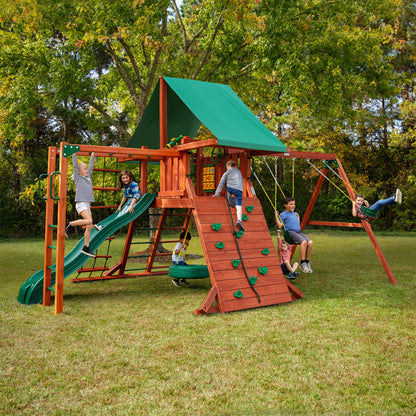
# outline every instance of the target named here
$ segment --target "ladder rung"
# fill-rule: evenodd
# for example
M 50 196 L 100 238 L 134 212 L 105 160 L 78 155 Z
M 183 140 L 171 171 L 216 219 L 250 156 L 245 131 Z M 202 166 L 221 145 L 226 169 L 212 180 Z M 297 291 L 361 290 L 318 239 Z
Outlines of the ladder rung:
M 57 225 L 53 224 L 51 224 L 47 225 L 51 228 L 53 228 L 57 229 Z
M 145 241 L 141 242 L 134 242 L 130 243 L 133 245 L 140 244 L 152 244 L 155 242 L 153 241 Z
M 100 271 L 105 271 L 109 269 L 108 267 L 92 267 L 90 268 L 81 268 L 76 271 L 79 273 L 89 272 Z
M 175 216 L 189 216 L 192 214 L 188 213 L 190 214 L 186 213 L 175 213 L 169 214 L 169 212 L 166 216 L 172 217 Z
M 47 266 L 48 268 L 52 270 L 56 270 L 56 267 L 54 266 Z
M 159 243 L 176 243 L 182 241 L 180 240 L 162 240 L 164 241 L 159 241 Z
M 55 290 L 51 287 L 47 287 L 47 289 L 53 292 L 55 292 Z
M 48 248 L 55 249 L 56 249 L 56 246 L 54 246 L 48 245 Z

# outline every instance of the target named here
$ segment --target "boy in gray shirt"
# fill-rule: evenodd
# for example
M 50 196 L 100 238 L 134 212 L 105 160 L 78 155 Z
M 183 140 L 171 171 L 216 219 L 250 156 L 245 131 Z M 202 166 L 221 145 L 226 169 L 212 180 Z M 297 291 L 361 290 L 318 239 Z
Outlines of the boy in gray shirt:
M 71 232 L 71 227 L 86 225 L 84 236 L 84 246 L 81 251 L 82 253 L 95 258 L 89 247 L 90 234 L 93 227 L 94 227 L 99 231 L 102 227 L 93 224 L 92 214 L 90 208 L 91 202 L 95 201 L 93 190 L 91 176 L 92 176 L 95 160 L 95 156 L 92 152 L 89 163 L 89 166 L 82 162 L 78 163 L 76 154 L 72 154 L 73 162 L 73 173 L 72 178 L 75 183 L 76 192 L 75 199 L 77 212 L 83 218 L 75 221 L 67 222 L 65 230 L 65 234 L 68 238 Z
M 227 171 L 223 175 L 215 192 L 214 197 L 219 196 L 224 185 L 226 185 L 226 189 L 228 193 L 227 198 L 229 202 L 230 206 L 235 206 L 236 210 L 237 218 L 237 226 L 240 231 L 244 231 L 244 227 L 242 223 L 242 203 L 243 183 L 243 179 L 240 170 L 236 166 L 236 161 L 231 160 L 226 163 Z M 235 204 L 233 200 L 232 194 L 234 196 Z

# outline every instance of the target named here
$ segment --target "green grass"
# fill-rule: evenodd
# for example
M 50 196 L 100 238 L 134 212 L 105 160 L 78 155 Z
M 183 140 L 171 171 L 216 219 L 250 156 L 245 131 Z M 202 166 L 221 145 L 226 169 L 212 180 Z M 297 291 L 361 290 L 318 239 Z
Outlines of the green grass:
M 65 282 L 64 313 L 55 317 L 53 307 L 19 305 L 16 299 L 20 285 L 33 273 L 42 268 L 43 240 L 0 241 L 0 414 L 45 415 L 306 415 L 414 415 L 416 411 L 416 337 L 415 302 L 416 284 L 416 233 L 399 234 L 379 233 L 377 238 L 397 280 L 397 285 L 390 284 L 369 240 L 363 232 L 325 232 L 314 230 L 309 232 L 315 243 L 312 264 L 315 274 L 298 276 L 295 284 L 304 292 L 304 298 L 288 304 L 227 314 L 193 316 L 193 310 L 200 307 L 210 288 L 209 279 L 192 281 L 191 288 L 175 288 L 167 276 L 73 284 L 68 277 Z M 123 250 L 123 238 L 118 238 L 113 242 L 116 261 Z M 198 239 L 192 238 L 189 252 L 202 253 Z M 76 242 L 68 239 L 68 246 Z

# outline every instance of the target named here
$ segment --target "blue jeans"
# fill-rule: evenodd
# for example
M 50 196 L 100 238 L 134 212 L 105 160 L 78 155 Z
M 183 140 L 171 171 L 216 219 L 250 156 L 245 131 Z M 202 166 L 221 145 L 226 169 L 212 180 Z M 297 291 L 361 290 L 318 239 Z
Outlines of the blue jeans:
M 378 211 L 381 210 L 382 207 L 386 205 L 395 204 L 394 198 L 392 195 L 392 197 L 382 200 L 377 201 L 377 202 L 370 206 L 370 209 Z

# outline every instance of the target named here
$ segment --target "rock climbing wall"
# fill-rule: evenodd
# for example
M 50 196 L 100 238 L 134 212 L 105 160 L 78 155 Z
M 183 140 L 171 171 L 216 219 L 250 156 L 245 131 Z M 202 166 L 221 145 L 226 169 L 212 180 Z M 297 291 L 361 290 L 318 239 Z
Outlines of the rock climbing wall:
M 243 221 L 246 231 L 234 234 L 236 215 L 235 209 L 231 207 L 231 212 L 234 223 L 233 227 L 229 209 L 225 197 L 202 197 L 194 196 L 194 216 L 210 275 L 213 288 L 204 303 L 203 307 L 194 313 L 208 313 L 212 311 L 228 312 L 292 302 L 293 298 L 302 296 L 301 292 L 295 290 L 297 296 L 292 296 L 294 287 L 284 277 L 282 273 L 279 260 L 258 198 L 243 198 Z M 210 308 L 214 297 L 216 301 L 215 309 Z

